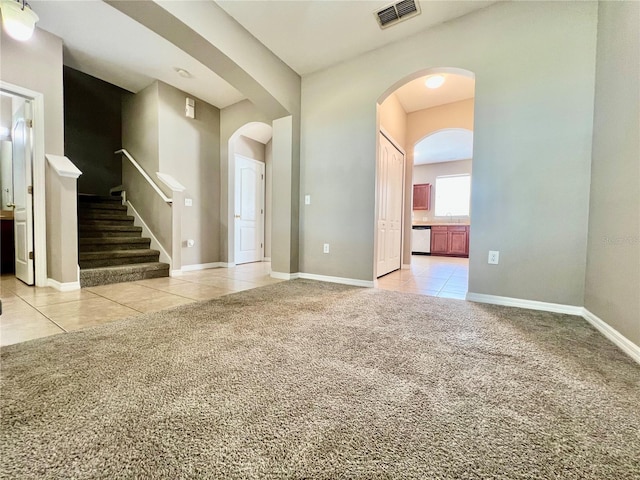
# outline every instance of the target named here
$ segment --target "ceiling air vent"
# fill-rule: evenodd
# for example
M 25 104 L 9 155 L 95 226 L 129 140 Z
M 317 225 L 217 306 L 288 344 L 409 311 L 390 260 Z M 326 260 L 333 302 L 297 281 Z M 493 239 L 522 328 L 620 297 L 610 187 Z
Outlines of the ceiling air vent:
M 389 5 L 380 10 L 376 11 L 375 13 L 378 23 L 381 28 L 386 28 L 419 14 L 420 12 L 419 4 L 417 4 L 415 0 L 402 0 L 402 1 Z

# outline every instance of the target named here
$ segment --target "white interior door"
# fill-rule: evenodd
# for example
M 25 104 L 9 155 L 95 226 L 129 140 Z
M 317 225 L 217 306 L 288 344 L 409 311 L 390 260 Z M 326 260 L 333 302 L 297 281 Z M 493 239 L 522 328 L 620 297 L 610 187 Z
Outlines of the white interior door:
M 259 261 L 263 260 L 264 230 L 264 176 L 265 166 L 262 162 L 236 155 L 235 162 L 235 263 L 239 264 Z
M 377 189 L 378 199 L 377 240 L 377 277 L 381 276 L 401 268 L 402 232 L 402 220 L 404 173 L 404 154 L 395 147 L 381 132 L 379 138 L 378 181 Z
M 34 285 L 33 232 L 33 220 L 32 171 L 32 130 L 31 105 L 29 101 L 24 101 L 13 115 L 13 194 L 14 216 L 15 254 L 15 265 L 16 277 L 28 285 Z

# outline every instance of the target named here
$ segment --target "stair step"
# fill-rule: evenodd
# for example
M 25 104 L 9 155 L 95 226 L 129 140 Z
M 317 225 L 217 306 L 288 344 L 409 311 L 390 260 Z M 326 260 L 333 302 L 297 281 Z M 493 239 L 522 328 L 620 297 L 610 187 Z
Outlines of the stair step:
M 79 253 L 79 264 L 81 269 L 101 267 L 118 266 L 131 264 L 157 262 L 159 258 L 159 251 L 150 249 L 130 249 L 126 250 L 113 250 L 105 252 L 83 252 Z
M 131 237 L 123 236 L 119 237 L 108 236 L 104 237 L 99 237 L 79 238 L 79 249 L 81 253 L 86 252 L 96 252 L 118 250 L 149 249 L 150 243 L 150 239 L 141 237 Z
M 84 220 L 126 220 L 130 219 L 133 221 L 134 217 L 128 215 L 124 212 L 114 212 L 98 210 L 79 210 L 78 215 L 79 222 L 82 222 Z
M 142 263 L 118 266 L 81 269 L 80 274 L 80 283 L 81 287 L 88 287 L 115 283 L 135 281 L 145 279 L 165 277 L 169 277 L 169 264 L 157 262 L 150 262 L 148 263 Z
M 138 226 L 134 226 L 122 223 L 113 225 L 106 224 L 100 225 L 93 224 L 89 225 L 79 225 L 79 238 L 81 239 L 85 238 L 106 237 L 140 237 L 142 233 L 142 228 Z
M 86 194 L 78 194 L 78 202 L 81 203 L 89 202 L 94 203 L 111 203 L 122 204 L 122 196 L 105 196 Z
M 83 202 L 78 204 L 78 210 L 84 212 L 90 212 L 97 211 L 95 212 L 110 211 L 127 211 L 127 206 L 119 203 L 115 203 L 105 202 L 101 203 L 91 202 Z

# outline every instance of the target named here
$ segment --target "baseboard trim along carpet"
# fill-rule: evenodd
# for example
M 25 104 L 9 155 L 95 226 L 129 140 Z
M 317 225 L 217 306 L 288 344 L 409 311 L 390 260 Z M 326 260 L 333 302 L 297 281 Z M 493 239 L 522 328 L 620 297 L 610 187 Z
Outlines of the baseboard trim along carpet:
M 361 287 L 365 287 L 369 288 L 374 287 L 374 282 L 372 281 L 348 278 L 321 275 L 306 273 L 299 273 L 299 278 L 340 284 Z
M 582 317 L 593 326 L 608 339 L 617 346 L 634 360 L 640 364 L 640 347 L 634 343 L 604 321 L 587 309 L 583 307 Z
M 68 282 L 62 283 L 55 280 L 51 278 L 47 278 L 47 286 L 48 286 L 62 292 L 72 291 L 81 289 L 79 281 L 73 282 Z
M 467 301 L 505 306 L 509 306 L 535 310 L 581 316 L 583 312 L 583 307 L 577 306 L 559 304 L 530 300 L 476 293 L 469 292 L 465 295 Z
M 299 273 L 291 273 L 279 272 L 271 271 L 270 276 L 273 278 L 283 280 L 294 280 L 299 278 Z
M 491 295 L 468 292 L 466 296 L 467 301 L 514 307 L 580 316 L 591 324 L 608 339 L 628 355 L 635 361 L 640 364 L 640 347 L 627 338 L 604 321 L 588 310 L 584 307 L 551 303 Z

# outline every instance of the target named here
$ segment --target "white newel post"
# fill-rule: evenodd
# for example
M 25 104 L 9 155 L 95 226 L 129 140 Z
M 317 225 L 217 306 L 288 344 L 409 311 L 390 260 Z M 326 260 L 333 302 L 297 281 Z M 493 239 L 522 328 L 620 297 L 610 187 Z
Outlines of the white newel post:
M 172 228 L 171 257 L 172 261 L 171 268 L 172 272 L 180 271 L 182 267 L 181 256 L 183 246 L 182 231 L 182 220 L 184 204 L 184 193 L 185 187 L 170 175 L 157 172 L 156 174 L 159 180 L 163 182 L 172 192 L 172 201 L 171 205 L 172 213 Z

